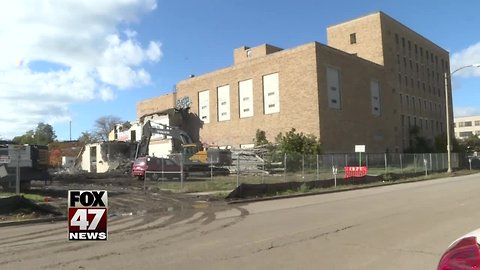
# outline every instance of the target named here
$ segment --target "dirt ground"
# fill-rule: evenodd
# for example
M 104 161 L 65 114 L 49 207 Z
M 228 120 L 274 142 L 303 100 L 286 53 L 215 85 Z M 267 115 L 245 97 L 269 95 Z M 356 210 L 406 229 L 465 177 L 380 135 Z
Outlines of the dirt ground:
M 39 204 L 55 210 L 63 215 L 67 213 L 67 202 L 68 190 L 108 190 L 108 217 L 142 216 L 148 219 L 149 215 L 157 218 L 163 215 L 170 215 L 173 213 L 180 218 L 183 214 L 187 217 L 192 215 L 193 212 L 201 211 L 208 215 L 208 211 L 212 213 L 231 208 L 223 200 L 210 196 L 205 195 L 199 196 L 163 191 L 155 187 L 155 183 L 148 182 L 146 190 L 144 190 L 144 183 L 133 178 L 124 176 L 110 177 L 96 176 L 92 177 L 66 175 L 64 176 L 56 176 L 52 182 L 48 183 L 33 181 L 31 190 L 27 193 L 36 194 L 45 197 L 45 202 Z M 51 213 L 26 209 L 16 209 L 8 214 L 0 214 L 0 221 L 7 221 L 51 217 L 56 216 Z

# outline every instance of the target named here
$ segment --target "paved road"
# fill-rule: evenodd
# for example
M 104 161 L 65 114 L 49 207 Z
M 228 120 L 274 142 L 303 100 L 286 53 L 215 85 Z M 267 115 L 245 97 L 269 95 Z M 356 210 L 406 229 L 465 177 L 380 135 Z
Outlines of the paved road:
M 457 237 L 480 226 L 480 174 L 475 175 L 332 194 L 237 205 L 230 210 L 203 211 L 208 204 L 197 204 L 195 210 L 150 218 L 133 216 L 110 221 L 108 242 L 67 242 L 66 222 L 0 228 L 0 269 L 210 269 L 369 269 L 434 269 L 442 252 L 449 243 Z

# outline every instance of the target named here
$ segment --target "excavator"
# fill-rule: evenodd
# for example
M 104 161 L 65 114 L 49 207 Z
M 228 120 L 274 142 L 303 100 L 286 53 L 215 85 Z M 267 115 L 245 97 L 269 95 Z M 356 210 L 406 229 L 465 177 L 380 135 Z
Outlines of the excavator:
M 142 127 L 142 137 L 140 142 L 137 147 L 135 158 L 148 156 L 151 137 L 156 134 L 168 136 L 181 142 L 181 153 L 183 154 L 184 164 L 197 164 L 220 165 L 231 165 L 232 162 L 231 151 L 224 149 L 212 149 L 204 150 L 202 146 L 198 143 L 195 143 L 186 132 L 177 127 L 173 127 L 159 123 L 154 122 L 148 119 Z

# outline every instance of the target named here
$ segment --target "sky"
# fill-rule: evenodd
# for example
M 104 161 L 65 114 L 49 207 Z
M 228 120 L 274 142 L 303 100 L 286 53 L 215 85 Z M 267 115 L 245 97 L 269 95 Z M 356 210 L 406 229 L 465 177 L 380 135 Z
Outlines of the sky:
M 59 141 L 79 138 L 82 132 L 93 130 L 95 120 L 102 116 L 112 115 L 127 121 L 136 120 L 136 104 L 143 100 L 172 92 L 176 83 L 192 74 L 198 75 L 233 65 L 233 48 L 248 46 L 252 47 L 266 43 L 286 49 L 314 41 L 326 44 L 326 27 L 376 12 L 382 11 L 450 52 L 452 71 L 459 67 L 480 63 L 479 1 L 414 0 L 339 0 L 333 1 L 313 0 L 277 1 L 265 0 L 68 0 L 18 0 L 1 2 L 0 10 L 0 138 L 10 139 L 36 127 L 40 121 L 52 125 Z M 480 68 L 468 68 L 453 74 L 453 100 L 455 117 L 480 114 Z

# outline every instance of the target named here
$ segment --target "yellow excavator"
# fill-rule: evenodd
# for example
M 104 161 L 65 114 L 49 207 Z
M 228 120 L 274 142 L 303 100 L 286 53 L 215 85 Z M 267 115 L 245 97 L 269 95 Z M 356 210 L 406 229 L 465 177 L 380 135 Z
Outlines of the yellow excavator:
M 186 165 L 190 164 L 221 165 L 231 165 L 232 161 L 232 155 L 230 150 L 224 149 L 216 149 L 210 148 L 206 150 L 202 147 L 200 143 L 195 143 L 187 133 L 179 128 L 166 125 L 147 120 L 143 126 L 142 131 L 142 137 L 140 142 L 137 147 L 135 158 L 148 156 L 150 140 L 153 135 L 158 134 L 168 136 L 181 142 L 181 151 Z

